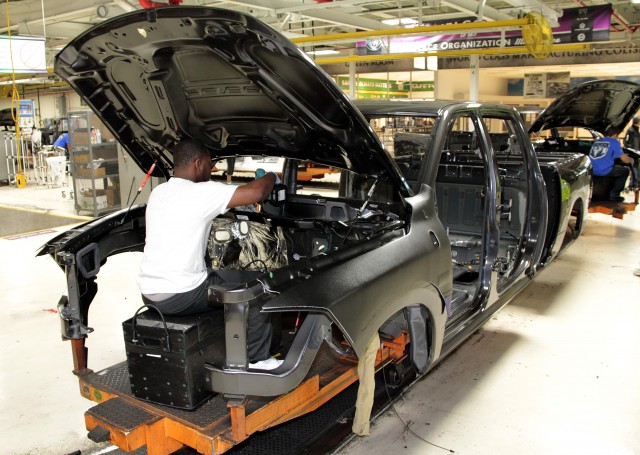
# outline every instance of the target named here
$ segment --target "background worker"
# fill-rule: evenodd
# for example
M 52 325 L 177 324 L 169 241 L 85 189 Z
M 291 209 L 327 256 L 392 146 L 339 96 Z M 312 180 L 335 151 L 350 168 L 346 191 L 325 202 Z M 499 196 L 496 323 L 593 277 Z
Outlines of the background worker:
M 216 275 L 207 269 L 205 261 L 206 249 L 212 220 L 230 208 L 258 203 L 267 198 L 278 178 L 275 173 L 269 173 L 244 185 L 237 186 L 211 181 L 212 160 L 208 149 L 201 143 L 188 139 L 184 139 L 172 149 L 174 164 L 174 175 L 167 182 L 159 185 L 152 191 L 146 209 L 146 237 L 143 257 L 137 281 L 145 304 L 153 304 L 163 313 L 169 315 L 191 315 L 209 311 L 208 287 L 215 283 Z M 270 357 L 272 331 L 269 315 L 261 313 L 259 308 L 250 306 L 249 311 L 247 340 L 250 368 L 269 369 L 275 368 L 283 362 Z
M 636 151 L 640 152 L 640 117 L 634 117 L 632 124 L 627 130 L 624 140 L 624 146 L 632 149 Z M 634 186 L 638 186 L 638 182 L 640 170 L 640 160 L 637 155 L 634 157 L 632 156 L 635 162 L 632 167 L 632 182 Z
M 235 157 L 231 157 L 226 159 L 226 161 L 227 165 L 225 175 L 226 173 L 226 178 L 227 184 L 231 184 L 232 182 L 232 177 L 234 172 L 235 164 Z
M 606 176 L 614 178 L 614 183 L 609 193 L 609 200 L 617 202 L 621 202 L 625 200 L 620 194 L 624 188 L 629 174 L 629 168 L 624 166 L 615 164 L 616 158 L 621 160 L 623 163 L 632 164 L 634 160 L 628 155 L 623 153 L 622 149 L 617 137 L 620 132 L 617 128 L 612 127 L 607 130 L 605 137 L 594 142 L 591 148 L 589 155 L 593 168 L 593 176 Z
M 57 138 L 53 144 L 54 149 L 58 150 L 62 152 L 64 151 L 66 157 L 69 158 L 69 136 L 67 132 L 63 133 Z
M 634 117 L 632 124 L 627 130 L 624 140 L 624 146 L 632 149 L 640 151 L 640 117 Z M 633 271 L 635 276 L 640 276 L 640 266 Z M 635 167 L 635 173 L 638 169 L 637 163 Z
M 640 151 L 640 117 L 634 117 L 632 124 L 627 130 L 624 140 L 624 146 L 632 149 Z

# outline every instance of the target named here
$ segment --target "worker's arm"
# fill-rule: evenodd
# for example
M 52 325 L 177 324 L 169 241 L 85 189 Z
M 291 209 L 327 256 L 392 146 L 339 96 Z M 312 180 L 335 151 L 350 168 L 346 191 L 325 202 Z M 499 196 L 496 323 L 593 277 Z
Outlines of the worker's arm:
M 277 176 L 275 173 L 271 172 L 260 178 L 254 180 L 249 183 L 237 187 L 227 207 L 227 208 L 231 208 L 259 203 L 267 199 L 273 188 L 276 182 Z
M 633 164 L 634 161 L 632 157 L 627 154 L 624 154 L 624 153 L 618 158 L 624 163 L 629 164 Z

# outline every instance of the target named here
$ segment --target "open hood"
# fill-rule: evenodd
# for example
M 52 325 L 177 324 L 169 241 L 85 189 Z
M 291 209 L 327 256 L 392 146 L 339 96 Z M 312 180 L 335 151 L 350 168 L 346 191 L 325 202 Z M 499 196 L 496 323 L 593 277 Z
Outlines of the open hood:
M 640 107 L 640 85 L 632 82 L 617 80 L 599 80 L 584 83 L 572 88 L 565 94 L 558 98 L 543 111 L 529 129 L 530 134 L 553 128 L 566 127 L 582 127 L 591 129 L 603 134 L 611 127 L 617 127 L 621 131 L 631 120 Z
M 155 176 L 170 177 L 173 160 L 167 148 L 185 136 L 200 140 L 209 147 L 214 159 L 230 156 L 270 155 L 310 160 L 327 165 L 375 175 L 386 169 L 397 175 L 397 169 L 366 120 L 326 73 L 285 37 L 249 15 L 214 8 L 173 6 L 132 12 L 102 23 L 77 37 L 56 56 L 55 72 L 68 82 L 91 107 L 144 171 L 156 162 Z

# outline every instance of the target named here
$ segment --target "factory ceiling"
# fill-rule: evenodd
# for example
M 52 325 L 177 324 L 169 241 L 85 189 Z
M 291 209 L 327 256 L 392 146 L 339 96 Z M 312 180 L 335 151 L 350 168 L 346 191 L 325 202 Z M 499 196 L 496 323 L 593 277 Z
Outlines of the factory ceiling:
M 366 31 L 392 29 L 408 25 L 427 24 L 436 21 L 454 21 L 461 18 L 475 17 L 488 21 L 500 21 L 521 18 L 529 11 L 538 12 L 545 17 L 551 26 L 556 25 L 564 10 L 578 7 L 611 4 L 613 8 L 609 41 L 605 43 L 595 43 L 593 47 L 637 46 L 640 42 L 640 5 L 631 3 L 631 0 L 607 2 L 596 0 L 488 0 L 479 2 L 471 0 L 400 0 L 392 1 L 370 0 L 338 0 L 334 1 L 274 0 L 219 1 L 201 0 L 170 0 L 155 2 L 147 0 L 10 0 L 7 4 L 7 12 L 0 17 L 0 35 L 25 36 L 46 37 L 46 67 L 52 67 L 55 54 L 71 39 L 97 23 L 124 13 L 155 5 L 168 5 L 168 2 L 231 9 L 254 15 L 275 29 L 292 38 L 328 35 Z M 337 55 L 347 55 L 353 52 L 354 40 L 335 41 L 299 45 L 313 57 L 318 50 L 330 51 Z M 627 64 L 623 71 L 633 71 L 634 67 Z

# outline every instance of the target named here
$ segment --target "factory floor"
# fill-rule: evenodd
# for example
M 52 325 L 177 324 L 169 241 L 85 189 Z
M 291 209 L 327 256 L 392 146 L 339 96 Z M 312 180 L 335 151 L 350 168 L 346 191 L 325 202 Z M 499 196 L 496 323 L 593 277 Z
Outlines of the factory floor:
M 640 264 L 640 209 L 619 220 L 600 214 L 589 215 L 585 229 L 579 240 L 537 276 L 533 283 L 399 400 L 373 422 L 370 437 L 355 437 L 337 451 L 348 455 L 392 453 L 403 454 L 440 454 L 453 452 L 464 455 L 529 454 L 631 455 L 640 453 L 640 386 L 638 362 L 640 353 L 640 278 L 632 274 Z M 0 335 L 0 428 L 3 435 L 1 454 L 32 454 L 107 453 L 113 449 L 93 444 L 86 437 L 83 414 L 93 403 L 81 398 L 74 375 L 69 344 L 60 340 L 56 303 L 65 290 L 64 274 L 49 257 L 34 257 L 39 246 L 66 227 L 46 228 L 37 232 L 25 223 L 22 236 L 0 237 L 0 283 L 4 289 L 0 311 L 3 329 Z M 125 358 L 120 324 L 142 304 L 134 281 L 141 255 L 132 253 L 110 258 L 98 277 L 99 292 L 91 307 L 90 324 L 95 330 L 88 339 L 90 367 L 97 371 Z M 29 187 L 22 189 L 0 186 L 0 206 L 10 213 L 33 211 L 76 217 L 71 199 L 62 197 L 60 188 Z M 61 219 L 66 224 L 75 220 Z

